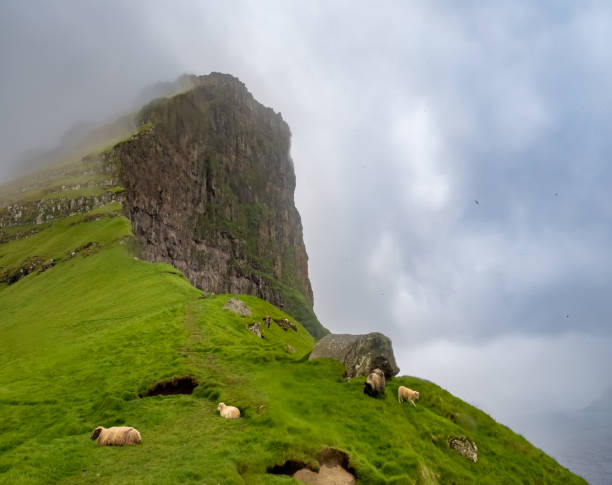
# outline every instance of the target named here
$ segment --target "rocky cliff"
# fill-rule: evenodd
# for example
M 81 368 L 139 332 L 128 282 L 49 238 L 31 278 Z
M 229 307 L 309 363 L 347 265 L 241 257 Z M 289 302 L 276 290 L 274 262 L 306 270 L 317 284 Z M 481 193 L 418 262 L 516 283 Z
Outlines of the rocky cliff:
M 115 147 L 114 152 L 118 166 L 118 181 L 125 189 L 125 209 L 141 246 L 142 257 L 151 261 L 170 263 L 184 273 L 195 286 L 209 292 L 252 294 L 283 308 L 304 324 L 317 339 L 327 333 L 312 311 L 313 295 L 308 276 L 308 260 L 303 240 L 300 216 L 294 204 L 295 175 L 290 154 L 290 130 L 280 115 L 258 103 L 239 80 L 229 75 L 213 73 L 193 79 L 195 87 L 179 95 L 154 101 L 140 111 L 140 124 L 148 128 Z

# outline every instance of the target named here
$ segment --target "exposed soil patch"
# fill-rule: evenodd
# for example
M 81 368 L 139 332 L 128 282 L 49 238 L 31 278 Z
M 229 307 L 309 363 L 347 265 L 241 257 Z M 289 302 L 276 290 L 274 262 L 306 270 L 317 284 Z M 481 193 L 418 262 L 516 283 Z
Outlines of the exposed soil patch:
M 314 472 L 308 469 L 302 469 L 292 475 L 293 478 L 304 483 L 314 485 L 351 485 L 355 484 L 355 476 L 338 465 L 332 466 L 326 465 L 322 465 L 319 472 Z
M 281 465 L 276 465 L 268 469 L 268 473 L 288 475 L 295 479 L 304 483 L 316 485 L 353 485 L 356 479 L 354 470 L 349 463 L 349 455 L 337 449 L 327 448 L 320 452 L 317 458 L 320 466 L 318 470 L 314 470 L 304 463 L 298 460 L 288 460 Z
M 174 377 L 170 379 L 163 380 L 158 382 L 146 392 L 140 395 L 139 397 L 147 397 L 159 395 L 192 394 L 194 389 L 198 384 L 197 380 L 192 376 L 185 376 L 183 377 Z

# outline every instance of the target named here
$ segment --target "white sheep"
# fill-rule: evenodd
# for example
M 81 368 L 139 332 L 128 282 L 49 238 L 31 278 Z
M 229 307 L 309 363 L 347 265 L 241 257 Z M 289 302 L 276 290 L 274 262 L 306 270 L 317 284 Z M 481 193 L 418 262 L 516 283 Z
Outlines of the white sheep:
M 236 419 L 240 417 L 240 411 L 237 407 L 225 405 L 227 404 L 220 402 L 217 409 L 219 411 L 221 416 L 228 419 Z
M 404 386 L 399 386 L 398 391 L 398 400 L 401 404 L 405 400 L 409 401 L 412 405 L 416 407 L 414 400 L 419 398 L 419 392 L 410 389 Z
M 138 430 L 132 427 L 125 426 L 106 428 L 100 426 L 95 428 L 91 436 L 91 440 L 97 440 L 97 444 L 100 446 L 119 446 L 141 444 L 141 436 Z

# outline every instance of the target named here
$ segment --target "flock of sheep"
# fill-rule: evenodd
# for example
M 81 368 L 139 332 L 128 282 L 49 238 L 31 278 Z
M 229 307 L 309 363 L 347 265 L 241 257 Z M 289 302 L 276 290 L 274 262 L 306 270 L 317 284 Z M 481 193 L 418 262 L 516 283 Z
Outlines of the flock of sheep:
M 380 369 L 376 368 L 368 376 L 364 388 L 364 393 L 370 396 L 375 397 L 384 393 L 386 384 L 384 372 Z M 416 407 L 415 400 L 420 398 L 419 392 L 408 388 L 404 386 L 399 386 L 398 391 L 398 400 L 400 403 L 407 401 Z
M 132 427 L 125 426 L 106 428 L 99 426 L 94 429 L 90 439 L 97 440 L 98 446 L 117 446 L 134 445 L 142 443 L 141 436 L 138 430 Z M 240 410 L 236 407 L 227 405 L 221 401 L 217 409 L 222 417 L 229 419 L 236 419 L 240 417 Z
M 94 429 L 90 439 L 97 440 L 97 444 L 101 446 L 115 446 L 134 445 L 142 443 L 141 436 L 138 430 L 132 427 L 125 426 L 106 428 L 99 426 Z M 375 397 L 384 393 L 386 384 L 385 375 L 381 369 L 377 368 L 370 373 L 367 378 L 364 389 L 364 393 L 370 396 Z M 404 386 L 399 386 L 398 391 L 398 400 L 400 403 L 407 401 L 416 407 L 415 400 L 419 398 L 419 392 L 408 388 Z M 234 406 L 230 406 L 220 401 L 217 408 L 221 417 L 228 419 L 238 419 L 241 415 L 240 410 Z M 285 329 L 292 328 L 297 331 L 297 327 L 286 319 L 280 320 L 274 320 Z M 268 327 L 270 326 L 270 318 L 268 315 L 264 320 Z
M 134 445 L 142 443 L 141 436 L 138 430 L 132 427 L 125 426 L 106 428 L 99 426 L 94 429 L 90 439 L 97 440 L 98 446 L 117 446 Z M 384 373 L 379 369 L 375 369 L 368 377 L 364 389 L 364 393 L 374 397 L 384 392 L 386 383 Z M 410 389 L 404 386 L 399 386 L 398 391 L 398 400 L 400 403 L 407 401 L 416 407 L 414 400 L 419 399 L 419 392 Z M 228 419 L 235 419 L 240 418 L 240 410 L 234 406 L 230 406 L 220 401 L 217 409 L 222 417 Z

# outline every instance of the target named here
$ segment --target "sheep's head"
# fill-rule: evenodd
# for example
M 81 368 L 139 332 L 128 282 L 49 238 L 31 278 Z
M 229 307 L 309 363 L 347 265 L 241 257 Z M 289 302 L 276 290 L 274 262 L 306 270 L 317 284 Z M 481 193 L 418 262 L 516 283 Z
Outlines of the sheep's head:
M 418 391 L 415 391 L 415 396 L 417 400 L 418 398 L 419 400 L 420 396 Z
M 219 403 L 217 410 L 220 411 L 226 406 L 222 401 L 221 403 Z
M 104 427 L 100 426 L 96 428 L 95 428 L 90 438 L 92 440 L 96 440 L 99 436 Z

